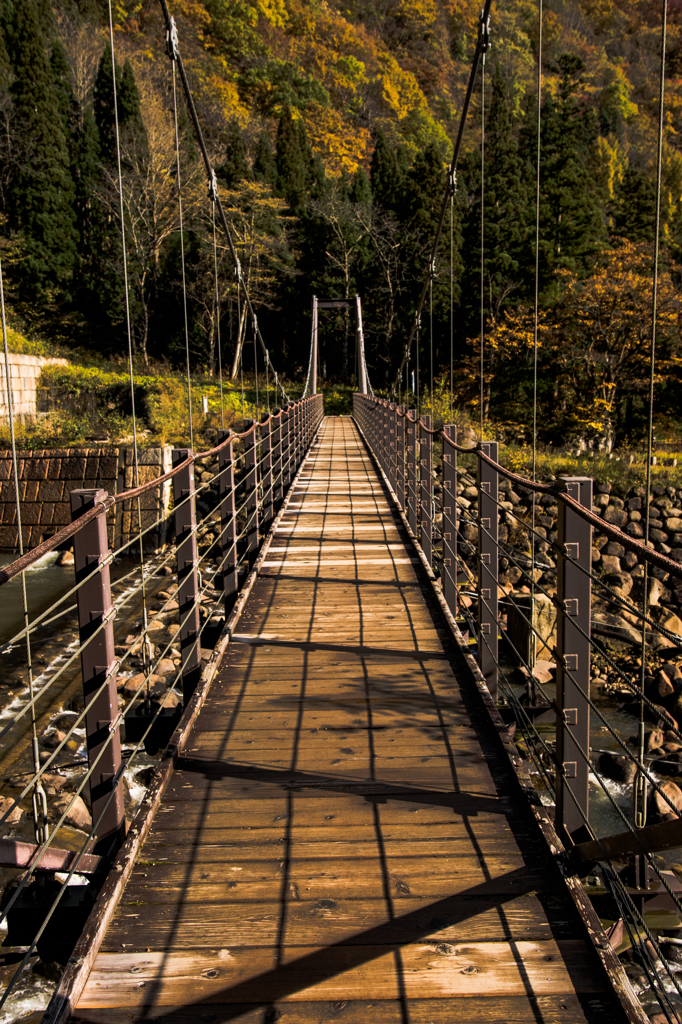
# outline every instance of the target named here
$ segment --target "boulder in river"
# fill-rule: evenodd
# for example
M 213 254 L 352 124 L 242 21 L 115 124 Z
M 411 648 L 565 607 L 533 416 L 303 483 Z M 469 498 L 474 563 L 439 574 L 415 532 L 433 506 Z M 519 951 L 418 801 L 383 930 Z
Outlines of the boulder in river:
M 600 753 L 597 763 L 597 770 L 603 777 L 616 782 L 628 784 L 633 781 L 636 773 L 636 766 L 633 760 L 626 756 L 608 752 Z
M 654 824 L 669 820 L 676 820 L 682 810 L 682 790 L 674 782 L 669 781 L 659 784 L 659 791 L 654 790 L 649 795 L 648 824 Z

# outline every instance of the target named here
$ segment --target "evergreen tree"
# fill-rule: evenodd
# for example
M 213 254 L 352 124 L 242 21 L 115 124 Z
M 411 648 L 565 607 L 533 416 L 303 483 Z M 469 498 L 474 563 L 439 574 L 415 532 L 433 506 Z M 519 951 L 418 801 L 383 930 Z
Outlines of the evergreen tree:
M 276 153 L 276 193 L 286 199 L 293 211 L 298 211 L 303 205 L 311 179 L 312 155 L 303 122 L 300 118 L 294 119 L 288 109 L 281 116 L 278 127 Z
M 623 237 L 635 242 L 653 242 L 655 237 L 656 195 L 654 185 L 644 173 L 629 166 L 626 170 L 622 180 L 615 189 L 615 208 L 613 224 L 613 234 L 618 237 Z
M 241 131 L 238 122 L 232 118 L 227 127 L 226 152 L 225 160 L 216 170 L 217 178 L 229 189 L 233 189 L 243 180 L 251 178 L 244 144 Z
M 119 134 L 123 164 L 130 164 L 133 153 L 137 159 L 143 158 L 146 136 L 140 106 L 140 98 L 131 64 L 126 60 L 122 72 L 116 62 L 116 107 L 118 115 Z M 93 108 L 99 135 L 101 158 L 106 165 L 115 166 L 117 161 L 116 142 L 116 130 L 111 49 L 108 44 L 101 55 L 94 87 Z
M 60 104 L 34 1 L 23 0 L 15 7 L 11 38 L 11 60 L 15 77 L 10 89 L 13 106 L 12 114 L 14 133 L 22 156 L 9 187 L 8 213 L 10 230 L 21 232 L 23 237 L 22 258 L 16 270 L 21 298 L 31 301 L 42 299 L 55 288 L 63 294 L 68 293 L 76 257 L 76 237 L 74 221 L 74 191 L 69 162 L 69 156 L 60 110 Z
M 381 130 L 376 135 L 375 144 L 370 167 L 370 182 L 374 201 L 384 209 L 400 213 L 403 207 L 404 190 L 407 173 L 407 161 L 403 147 L 391 145 Z
M 582 59 L 566 53 L 557 62 L 561 73 L 558 102 L 550 97 L 543 103 L 541 147 L 541 213 L 543 280 L 545 286 L 549 283 L 548 276 L 558 266 L 586 273 L 606 240 L 606 227 L 601 195 L 596 191 L 590 168 L 590 149 L 598 136 L 597 118 L 594 111 L 581 108 L 573 94 L 582 80 L 584 65 Z M 534 156 L 529 162 L 531 166 L 535 164 Z
M 264 182 L 271 185 L 275 184 L 277 172 L 275 158 L 267 131 L 263 131 L 257 141 L 254 155 L 253 166 L 253 172 L 255 180 Z

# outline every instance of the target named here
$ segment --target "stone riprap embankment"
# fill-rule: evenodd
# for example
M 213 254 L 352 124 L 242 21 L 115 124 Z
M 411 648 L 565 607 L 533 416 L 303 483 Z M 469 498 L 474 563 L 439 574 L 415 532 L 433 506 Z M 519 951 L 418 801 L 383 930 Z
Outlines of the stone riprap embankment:
M 19 494 L 24 548 L 31 548 L 52 536 L 71 521 L 70 491 L 82 488 L 102 488 L 113 495 L 136 485 L 133 449 L 120 447 L 84 448 L 29 450 L 18 452 L 19 470 Z M 18 550 L 18 532 L 15 484 L 11 451 L 1 450 L 0 455 L 0 550 L 14 552 Z M 130 539 L 137 531 L 139 504 L 135 501 L 118 504 L 115 512 L 108 515 L 109 543 L 115 548 Z M 138 482 L 145 483 L 167 472 L 171 467 L 171 447 L 156 447 L 139 451 Z M 153 488 L 140 498 L 142 528 L 156 522 L 170 507 L 172 483 L 168 481 L 159 488 Z M 166 543 L 167 525 L 164 520 L 145 537 L 145 551 L 159 551 Z
M 37 402 L 37 383 L 43 368 L 49 365 L 69 366 L 67 359 L 9 353 L 8 357 L 12 394 L 13 416 L 21 420 L 34 418 L 38 415 Z M 0 422 L 9 422 L 9 408 L 7 390 L 7 366 L 4 353 L 0 357 Z

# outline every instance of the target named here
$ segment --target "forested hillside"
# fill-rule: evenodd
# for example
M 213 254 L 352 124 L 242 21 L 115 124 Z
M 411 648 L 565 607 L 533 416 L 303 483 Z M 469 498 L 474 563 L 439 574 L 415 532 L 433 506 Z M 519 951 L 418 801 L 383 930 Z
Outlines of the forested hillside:
M 200 116 L 261 327 L 276 364 L 293 377 L 305 372 L 312 297 L 362 295 L 370 376 L 375 388 L 388 387 L 395 375 L 425 272 L 478 29 L 480 4 L 461 0 L 169 0 Z M 661 13 L 661 0 L 547 0 L 544 14 L 540 238 L 540 420 L 545 440 L 595 436 L 634 441 L 645 424 L 651 311 Z M 2 253 L 14 322 L 49 339 L 115 355 L 127 348 L 108 11 L 106 0 L 0 0 L 0 190 Z M 485 93 L 485 415 L 497 421 L 528 424 L 532 378 L 537 96 L 537 5 L 529 0 L 493 3 Z M 179 365 L 185 356 L 171 67 L 158 0 L 118 0 L 113 6 L 133 348 L 141 364 L 162 358 Z M 479 79 L 458 176 L 451 239 L 448 221 L 433 280 L 433 333 L 437 371 L 450 366 L 450 293 L 454 295 L 454 343 L 458 402 L 478 412 L 481 212 Z M 679 325 L 682 247 L 682 60 L 680 0 L 670 0 L 667 47 L 657 410 L 668 430 L 675 426 L 681 397 Z M 206 181 L 180 95 L 180 171 L 184 190 L 185 257 L 192 364 L 216 372 L 217 352 L 213 235 Z M 231 364 L 240 336 L 245 341 L 245 367 L 252 365 L 251 329 L 237 300 L 232 263 L 219 237 L 219 308 L 224 361 Z M 320 332 L 325 376 L 348 381 L 355 372 L 352 325 L 340 314 L 325 313 Z M 422 366 L 428 365 L 429 316 L 421 330 Z

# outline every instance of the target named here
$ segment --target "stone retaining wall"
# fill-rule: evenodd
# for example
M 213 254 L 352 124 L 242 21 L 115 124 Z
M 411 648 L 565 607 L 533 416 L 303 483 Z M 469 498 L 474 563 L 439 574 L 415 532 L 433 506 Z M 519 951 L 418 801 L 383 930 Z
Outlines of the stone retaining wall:
M 69 366 L 68 360 L 61 358 L 53 358 L 9 353 L 8 357 L 12 390 L 12 399 L 14 416 L 21 419 L 34 418 L 37 414 L 36 396 L 37 382 L 43 368 L 48 365 Z M 0 422 L 8 422 L 9 416 L 7 390 L 7 374 L 4 353 L 0 357 Z
M 133 450 L 129 448 L 51 449 L 19 452 L 19 491 L 24 548 L 31 548 L 53 535 L 71 521 L 70 492 L 75 489 L 101 487 L 112 495 L 135 486 Z M 0 451 L 0 550 L 18 552 L 18 532 L 15 488 L 11 451 Z M 107 516 L 110 543 L 115 549 L 136 534 L 138 526 L 137 500 L 121 503 Z M 139 483 L 145 483 L 171 469 L 171 447 L 145 449 L 139 453 Z M 170 506 L 172 484 L 168 482 L 142 496 L 140 503 L 143 528 L 154 523 Z M 166 544 L 166 524 L 165 520 L 145 537 L 144 548 L 149 552 L 161 550 Z

